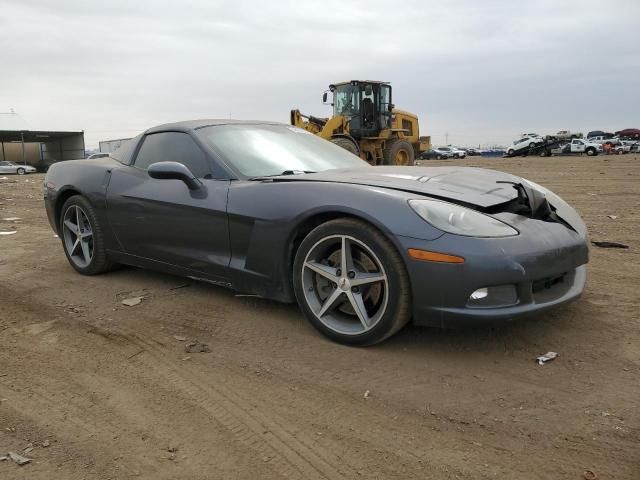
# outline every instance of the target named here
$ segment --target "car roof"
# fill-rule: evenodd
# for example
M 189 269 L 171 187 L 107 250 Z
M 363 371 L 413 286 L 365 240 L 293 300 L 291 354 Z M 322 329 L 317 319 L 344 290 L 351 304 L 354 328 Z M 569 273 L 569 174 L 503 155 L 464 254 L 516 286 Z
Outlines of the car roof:
M 225 119 L 197 119 L 164 124 L 149 128 L 145 132 L 146 134 L 167 131 L 189 131 L 209 126 L 226 125 L 247 125 L 251 124 L 274 125 L 285 125 L 285 124 L 278 122 L 245 120 Z

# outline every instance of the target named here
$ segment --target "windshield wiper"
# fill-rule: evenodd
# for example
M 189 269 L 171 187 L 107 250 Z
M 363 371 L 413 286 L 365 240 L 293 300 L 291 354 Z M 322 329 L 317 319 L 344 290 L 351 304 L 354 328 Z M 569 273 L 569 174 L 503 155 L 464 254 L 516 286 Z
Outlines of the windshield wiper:
M 297 175 L 307 174 L 314 173 L 318 173 L 314 171 L 300 170 L 286 170 L 281 173 L 277 174 L 266 175 L 262 175 L 253 177 L 250 177 L 249 180 L 258 180 L 266 178 L 274 177 L 278 176 Z

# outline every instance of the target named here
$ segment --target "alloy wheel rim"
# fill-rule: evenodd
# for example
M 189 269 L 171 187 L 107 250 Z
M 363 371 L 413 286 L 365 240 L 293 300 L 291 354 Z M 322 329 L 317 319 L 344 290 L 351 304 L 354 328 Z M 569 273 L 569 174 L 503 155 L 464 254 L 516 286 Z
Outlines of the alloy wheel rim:
M 348 335 L 359 335 L 371 330 L 378 324 L 384 315 L 388 304 L 389 290 L 388 278 L 380 260 L 368 246 L 356 238 L 345 235 L 331 235 L 320 240 L 309 250 L 304 261 L 301 275 L 305 301 L 315 317 L 326 327 L 337 333 Z
M 93 231 L 88 216 L 80 207 L 73 205 L 66 210 L 63 219 L 63 237 L 66 251 L 75 265 L 81 268 L 85 268 L 90 264 L 94 254 Z

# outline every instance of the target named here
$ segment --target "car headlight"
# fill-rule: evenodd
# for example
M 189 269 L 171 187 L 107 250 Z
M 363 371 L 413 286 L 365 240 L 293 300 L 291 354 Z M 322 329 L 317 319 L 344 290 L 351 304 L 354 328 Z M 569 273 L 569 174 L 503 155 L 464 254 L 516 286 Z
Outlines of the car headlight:
M 446 232 L 459 235 L 479 237 L 505 237 L 518 235 L 518 231 L 512 227 L 499 220 L 471 209 L 441 201 L 421 199 L 408 201 L 411 208 L 423 219 L 435 227 Z

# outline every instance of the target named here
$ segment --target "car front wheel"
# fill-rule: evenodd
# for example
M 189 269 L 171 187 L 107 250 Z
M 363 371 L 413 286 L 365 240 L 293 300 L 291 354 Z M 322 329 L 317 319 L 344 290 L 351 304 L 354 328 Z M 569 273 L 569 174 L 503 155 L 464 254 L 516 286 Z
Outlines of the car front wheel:
M 368 345 L 380 342 L 397 332 L 409 321 L 411 312 L 410 285 L 405 266 L 399 254 L 391 242 L 375 228 L 364 222 L 352 219 L 339 219 L 324 223 L 310 232 L 300 245 L 295 258 L 293 272 L 293 281 L 296 298 L 305 316 L 316 329 L 331 339 L 340 343 L 355 345 Z
M 23 168 L 18 168 L 17 170 L 17 174 L 20 175 L 24 175 L 25 173 L 25 169 Z

